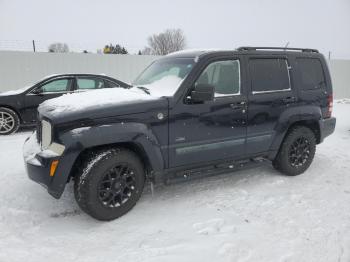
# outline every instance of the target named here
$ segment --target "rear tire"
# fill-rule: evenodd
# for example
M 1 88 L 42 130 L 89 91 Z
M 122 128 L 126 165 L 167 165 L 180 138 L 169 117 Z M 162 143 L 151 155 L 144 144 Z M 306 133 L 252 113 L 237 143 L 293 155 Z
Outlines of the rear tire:
M 316 138 L 314 132 L 308 128 L 304 126 L 296 126 L 289 131 L 286 136 L 282 144 L 276 157 L 272 163 L 274 168 L 279 171 L 285 174 L 290 176 L 294 176 L 302 174 L 311 164 L 313 160 L 315 154 L 316 148 Z
M 96 219 L 106 221 L 115 219 L 123 215 L 133 208 L 140 197 L 142 193 L 145 181 L 145 174 L 143 164 L 135 153 L 126 149 L 108 149 L 92 153 L 85 162 L 82 169 L 75 178 L 74 191 L 76 200 L 81 209 Z
M 19 117 L 16 112 L 8 108 L 2 107 L 0 107 L 0 135 L 9 135 L 16 132 L 18 129 L 20 125 L 20 121 Z

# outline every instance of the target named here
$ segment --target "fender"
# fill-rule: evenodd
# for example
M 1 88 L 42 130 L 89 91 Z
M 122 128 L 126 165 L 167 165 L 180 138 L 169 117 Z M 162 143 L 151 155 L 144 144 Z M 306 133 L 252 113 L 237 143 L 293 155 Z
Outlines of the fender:
M 59 198 L 62 194 L 69 178 L 70 172 L 76 160 L 81 152 L 89 148 L 120 143 L 133 143 L 142 148 L 146 154 L 154 172 L 161 172 L 165 167 L 165 162 L 158 139 L 146 124 L 133 122 L 123 123 L 124 122 L 107 125 L 75 128 L 59 135 L 55 140 L 58 143 L 65 145 L 65 150 L 63 156 L 60 160 L 60 163 L 56 171 L 58 175 L 53 178 L 49 187 L 48 190 L 54 197 Z
M 298 122 L 303 121 L 310 121 L 314 122 L 319 126 L 319 121 L 322 117 L 321 108 L 316 106 L 310 105 L 304 105 L 306 106 L 291 107 L 283 112 L 280 116 L 278 120 L 274 129 L 275 131 L 275 135 L 272 143 L 270 149 L 270 151 L 277 153 L 278 150 L 290 126 Z M 274 157 L 275 156 L 269 156 L 269 158 Z

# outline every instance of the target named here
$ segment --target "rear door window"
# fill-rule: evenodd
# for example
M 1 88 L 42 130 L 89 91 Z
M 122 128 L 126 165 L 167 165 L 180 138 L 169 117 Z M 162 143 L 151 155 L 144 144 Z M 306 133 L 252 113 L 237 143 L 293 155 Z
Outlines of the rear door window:
M 274 92 L 287 91 L 291 89 L 290 77 L 289 72 L 289 68 L 287 60 L 283 58 L 253 58 L 249 60 L 249 67 L 251 78 L 251 86 L 253 94 L 266 93 Z
M 297 62 L 300 80 L 300 88 L 303 90 L 313 90 L 317 89 L 324 88 L 326 84 L 325 79 L 324 72 L 320 60 L 316 58 L 297 58 L 296 60 Z
M 104 81 L 100 79 L 96 78 L 84 78 L 78 77 L 77 80 L 77 90 L 85 90 L 96 89 L 100 89 L 105 87 Z

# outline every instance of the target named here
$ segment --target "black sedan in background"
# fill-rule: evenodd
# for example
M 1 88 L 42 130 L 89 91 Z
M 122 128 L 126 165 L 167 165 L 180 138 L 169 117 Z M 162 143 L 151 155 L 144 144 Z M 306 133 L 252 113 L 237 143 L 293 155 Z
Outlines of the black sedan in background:
M 31 86 L 22 89 L 0 93 L 0 135 L 7 135 L 16 132 L 20 126 L 31 126 L 36 124 L 37 107 L 46 100 L 60 96 L 67 93 L 80 92 L 96 89 L 107 88 L 113 88 L 117 87 L 126 88 L 130 87 L 128 84 L 104 75 L 82 74 L 63 74 L 46 77 L 37 83 Z

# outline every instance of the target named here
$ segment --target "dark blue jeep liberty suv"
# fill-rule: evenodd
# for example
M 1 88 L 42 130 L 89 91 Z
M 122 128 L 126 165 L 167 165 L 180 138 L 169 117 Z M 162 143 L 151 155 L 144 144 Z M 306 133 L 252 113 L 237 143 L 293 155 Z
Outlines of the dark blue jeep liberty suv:
M 166 183 L 230 171 L 242 166 L 263 161 L 271 161 L 272 165 L 283 174 L 292 176 L 301 174 L 309 167 L 314 157 L 316 146 L 335 130 L 336 119 L 332 116 L 333 98 L 331 78 L 324 56 L 314 49 L 298 48 L 243 47 L 230 51 L 182 51 L 168 55 L 154 62 L 142 72 L 131 87 L 101 90 L 67 95 L 44 102 L 39 108 L 37 130 L 25 143 L 24 156 L 29 177 L 44 186 L 53 197 L 60 198 L 68 181 L 74 180 L 75 198 L 82 210 L 98 220 L 113 220 L 128 212 L 140 198 L 146 181 Z

